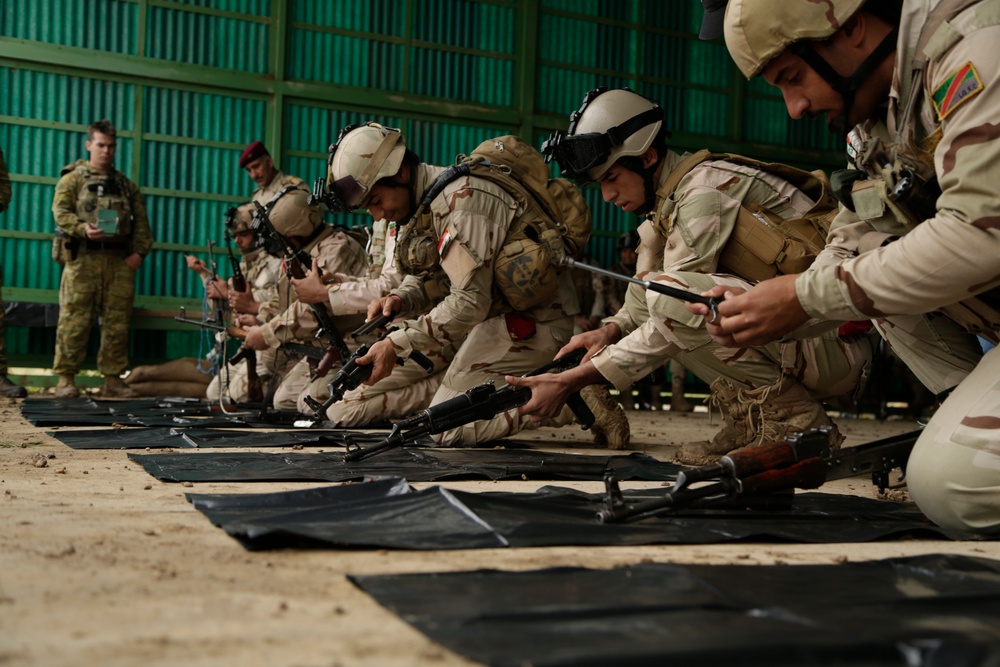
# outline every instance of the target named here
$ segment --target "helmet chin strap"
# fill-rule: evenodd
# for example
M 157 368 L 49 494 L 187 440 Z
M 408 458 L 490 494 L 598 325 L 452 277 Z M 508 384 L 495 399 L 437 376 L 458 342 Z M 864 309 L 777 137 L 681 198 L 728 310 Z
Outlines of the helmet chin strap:
M 845 138 L 850 128 L 847 123 L 854 103 L 856 94 L 861 85 L 895 48 L 898 36 L 898 28 L 893 28 L 851 75 L 846 77 L 841 75 L 805 41 L 796 42 L 789 47 L 790 51 L 799 57 L 828 83 L 842 98 L 844 107 L 843 112 L 829 123 L 829 130 Z

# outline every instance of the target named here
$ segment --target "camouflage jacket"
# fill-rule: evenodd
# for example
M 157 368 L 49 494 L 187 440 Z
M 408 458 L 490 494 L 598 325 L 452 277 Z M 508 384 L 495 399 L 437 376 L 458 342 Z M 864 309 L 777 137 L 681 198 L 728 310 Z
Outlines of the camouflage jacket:
M 282 171 L 277 171 L 274 178 L 265 186 L 256 189 L 252 196 L 253 200 L 265 205 L 287 186 L 294 185 L 301 185 L 308 188 L 302 179 L 296 176 L 286 175 Z
M 494 288 L 494 262 L 504 243 L 508 230 L 521 209 L 514 199 L 494 183 L 480 178 L 465 176 L 452 180 L 431 203 L 434 232 L 439 241 L 440 265 L 451 283 L 451 291 L 426 314 L 404 323 L 402 328 L 389 336 L 400 356 L 408 358 L 410 350 L 435 351 L 463 338 L 477 325 L 504 310 L 503 301 Z M 561 273 L 559 289 L 550 300 L 521 314 L 538 322 L 548 322 L 576 314 L 578 305 L 570 271 Z M 422 312 L 428 305 L 419 279 L 408 275 L 399 288 L 392 291 L 403 299 L 404 312 Z M 416 197 L 418 201 L 445 168 L 424 164 L 417 166 Z
M 847 320 L 897 314 L 922 314 L 938 308 L 971 331 L 996 340 L 1000 331 L 1000 203 L 995 190 L 1000 178 L 1000 38 L 1000 12 L 996 0 L 977 1 L 946 22 L 932 20 L 935 9 L 953 2 L 926 0 L 908 0 L 904 3 L 893 83 L 885 119 L 872 118 L 851 132 L 848 154 L 854 166 L 869 176 L 853 186 L 853 212 L 844 207 L 834 222 L 826 248 L 811 268 L 796 280 L 797 297 L 808 314 L 823 320 Z M 930 218 L 908 216 L 887 196 L 899 183 L 904 166 L 924 179 L 936 175 L 941 192 Z M 910 71 L 910 64 L 925 59 L 923 70 Z
M 2 149 L 0 149 L 0 212 L 6 210 L 10 203 L 12 195 L 11 182 L 9 176 Z
M 139 188 L 120 171 L 114 171 L 110 174 L 102 174 L 93 168 L 88 161 L 81 159 L 63 168 L 55 192 L 52 208 L 57 227 L 69 236 L 82 239 L 86 238 L 85 227 L 97 219 L 98 211 L 106 208 L 118 210 L 122 234 L 107 237 L 108 242 L 126 241 L 132 251 L 144 257 L 152 250 L 153 240 L 144 200 Z M 114 185 L 107 190 L 118 190 L 109 195 L 103 191 L 103 184 L 108 183 L 110 178 Z
M 383 220 L 375 223 L 372 247 L 378 249 L 371 259 L 373 263 L 379 261 L 376 276 L 370 271 L 367 278 L 359 279 L 355 276 L 341 273 L 337 275 L 337 281 L 329 287 L 329 300 L 332 312 L 336 315 L 366 314 L 368 306 L 372 301 L 381 298 L 400 285 L 403 277 L 395 265 L 395 250 L 396 228 L 395 223 L 388 223 Z
M 250 285 L 254 300 L 263 306 L 258 315 L 258 320 L 264 322 L 276 312 L 278 301 L 278 283 L 281 272 L 281 260 L 270 255 L 262 248 L 258 248 L 242 255 L 240 262 L 243 273 Z M 265 307 L 270 304 L 272 309 L 269 313 Z M 261 319 L 262 313 L 265 319 Z

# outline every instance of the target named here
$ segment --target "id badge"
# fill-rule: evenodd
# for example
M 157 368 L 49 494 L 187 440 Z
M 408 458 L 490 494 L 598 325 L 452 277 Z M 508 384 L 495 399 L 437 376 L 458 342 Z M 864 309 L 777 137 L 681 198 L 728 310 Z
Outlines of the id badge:
M 99 209 L 96 222 L 96 226 L 103 231 L 105 235 L 116 235 L 119 231 L 119 216 L 117 211 L 109 209 Z

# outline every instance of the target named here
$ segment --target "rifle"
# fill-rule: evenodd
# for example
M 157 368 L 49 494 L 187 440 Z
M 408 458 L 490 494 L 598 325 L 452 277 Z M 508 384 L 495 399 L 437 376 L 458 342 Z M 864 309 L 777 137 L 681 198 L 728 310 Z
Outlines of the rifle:
M 317 418 L 321 420 L 325 419 L 327 409 L 335 403 L 341 400 L 346 392 L 355 389 L 371 376 L 373 369 L 372 364 L 360 365 L 356 361 L 367 354 L 371 348 L 368 344 L 362 344 L 345 364 L 338 371 L 328 385 L 329 397 L 322 403 L 309 394 L 304 397 L 304 401 L 309 407 Z M 417 350 L 413 350 L 409 358 L 419 365 L 430 375 L 434 373 L 434 365 L 426 356 Z M 368 326 L 372 323 L 366 323 L 351 335 L 359 335 L 358 331 L 364 330 L 366 332 L 378 327 Z M 396 328 L 392 328 L 385 331 L 376 341 L 381 341 Z M 402 366 L 406 361 L 397 357 L 396 364 Z M 380 318 L 374 318 L 373 322 Z
M 874 484 L 882 491 L 901 485 L 905 479 L 906 461 L 921 431 L 913 431 L 857 446 L 836 450 L 830 450 L 828 436 L 830 427 L 822 427 L 757 447 L 738 449 L 707 466 L 681 469 L 675 482 L 662 497 L 629 505 L 624 500 L 617 480 L 611 475 L 605 477 L 606 492 L 603 509 L 597 512 L 596 519 L 602 523 L 618 523 L 629 522 L 698 504 L 705 505 L 745 506 L 757 501 L 782 496 L 790 498 L 795 489 L 814 489 L 828 481 L 870 473 Z M 895 468 L 901 471 L 895 485 L 890 485 L 889 477 Z M 702 486 L 691 486 L 702 482 L 709 482 Z
M 231 240 L 233 237 L 228 230 L 224 234 L 225 241 L 232 270 L 232 276 L 231 278 L 234 289 L 239 292 L 246 292 L 248 284 L 239 262 L 232 249 Z
M 568 267 L 578 268 L 619 280 L 639 285 L 646 289 L 692 303 L 700 303 L 708 306 L 712 314 L 710 322 L 715 323 L 718 317 L 718 306 L 721 301 L 715 297 L 706 297 L 699 294 L 650 281 L 641 280 L 574 260 L 565 255 L 559 262 Z
M 306 277 L 306 267 L 310 267 L 313 259 L 311 255 L 296 245 L 286 236 L 275 229 L 269 218 L 267 210 L 258 202 L 254 201 L 256 212 L 253 219 L 252 227 L 258 234 L 268 252 L 277 256 L 282 254 L 288 277 L 300 279 Z M 325 304 L 309 304 L 310 309 L 317 321 L 319 328 L 316 335 L 326 346 L 326 355 L 315 365 L 314 374 L 318 377 L 324 377 L 337 360 L 344 364 L 351 355 Z
M 386 450 L 401 446 L 425 436 L 441 433 L 476 421 L 489 419 L 508 410 L 522 406 L 530 400 L 531 392 L 530 388 L 507 385 L 499 389 L 490 381 L 471 388 L 464 393 L 430 407 L 394 425 L 389 435 L 380 442 L 365 448 L 348 442 L 345 462 L 359 461 Z M 524 377 L 565 370 L 579 365 L 586 351 L 580 347 L 569 353 L 527 373 Z M 594 416 L 580 395 L 576 393 L 570 396 L 567 403 L 577 417 L 583 429 L 589 428 L 594 422 Z
M 233 366 L 237 365 L 240 361 L 245 360 L 247 366 L 248 398 L 251 403 L 263 403 L 263 386 L 257 371 L 255 351 L 244 344 L 242 344 L 235 354 L 228 359 L 227 363 Z M 237 329 L 208 321 L 191 320 L 186 318 L 186 309 L 182 305 L 179 309 L 179 315 L 174 318 L 176 321 L 226 333 L 237 340 L 245 337 L 245 333 Z

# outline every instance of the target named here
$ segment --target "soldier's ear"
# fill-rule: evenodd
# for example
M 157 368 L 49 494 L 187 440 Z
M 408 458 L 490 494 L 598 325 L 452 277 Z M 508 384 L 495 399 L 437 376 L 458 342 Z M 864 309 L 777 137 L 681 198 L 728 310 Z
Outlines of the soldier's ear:
M 640 156 L 644 168 L 648 168 L 658 162 L 659 158 L 658 152 L 654 147 L 650 147 Z

